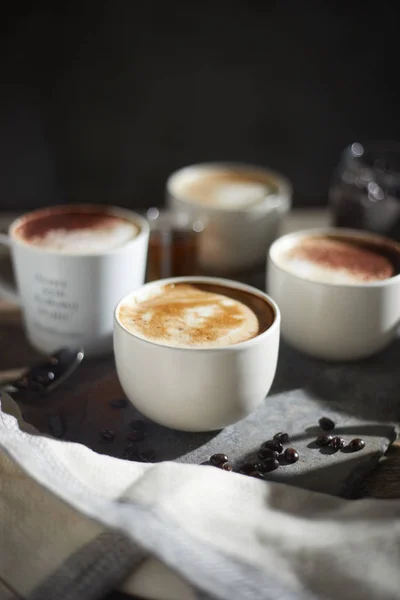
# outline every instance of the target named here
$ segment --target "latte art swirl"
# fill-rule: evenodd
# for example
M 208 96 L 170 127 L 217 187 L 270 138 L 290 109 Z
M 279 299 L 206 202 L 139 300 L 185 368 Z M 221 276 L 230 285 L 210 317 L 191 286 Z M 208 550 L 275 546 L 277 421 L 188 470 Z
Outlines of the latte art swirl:
M 118 319 L 125 328 L 139 337 L 152 342 L 170 346 L 193 348 L 212 348 L 235 344 L 251 339 L 266 329 L 272 322 L 272 312 L 262 300 L 264 312 L 268 314 L 269 324 L 261 323 L 258 314 L 247 304 L 240 299 L 228 295 L 230 290 L 221 286 L 194 285 L 189 283 L 159 285 L 143 297 L 133 297 L 119 307 Z M 246 293 L 242 293 L 244 301 Z

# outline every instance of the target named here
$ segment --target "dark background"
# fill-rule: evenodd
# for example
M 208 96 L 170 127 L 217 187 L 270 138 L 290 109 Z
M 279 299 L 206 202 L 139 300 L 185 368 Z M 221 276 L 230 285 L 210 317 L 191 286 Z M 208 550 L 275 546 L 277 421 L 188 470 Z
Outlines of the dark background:
M 313 0 L 307 2 L 243 0 L 204 2 L 148 2 L 84 2 L 62 7 L 37 2 L 31 9 L 8 8 L 1 18 L 1 45 L 2 69 L 0 107 L 0 208 L 7 210 L 30 208 L 63 201 L 74 202 L 90 201 L 140 207 L 163 203 L 165 179 L 173 169 L 198 161 L 235 159 L 266 165 L 285 173 L 294 183 L 296 206 L 325 204 L 331 174 L 343 147 L 354 140 L 400 139 L 399 49 L 395 3 L 354 3 Z

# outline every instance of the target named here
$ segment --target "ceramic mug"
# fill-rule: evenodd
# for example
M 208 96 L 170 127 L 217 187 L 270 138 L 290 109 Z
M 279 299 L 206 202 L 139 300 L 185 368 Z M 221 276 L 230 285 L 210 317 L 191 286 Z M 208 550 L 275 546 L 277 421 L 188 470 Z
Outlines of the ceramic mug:
M 116 307 L 114 322 L 114 351 L 118 377 L 126 395 L 139 411 L 154 421 L 171 428 L 187 431 L 210 431 L 219 429 L 245 418 L 262 402 L 269 391 L 274 378 L 278 358 L 280 323 L 280 312 L 275 302 L 262 292 L 249 286 L 224 279 L 203 277 L 179 277 L 149 283 L 122 300 Z M 123 326 L 118 317 L 120 306 L 149 293 L 152 287 L 161 284 L 190 283 L 207 283 L 245 291 L 264 300 L 268 311 L 272 315 L 272 325 L 265 331 L 250 340 L 228 346 L 213 348 L 182 348 L 168 346 L 142 339 Z
M 114 207 L 102 207 L 94 205 L 74 205 L 48 208 L 28 213 L 17 219 L 10 225 L 8 235 L 0 234 L 0 243 L 10 247 L 17 287 L 13 288 L 4 281 L 0 281 L 0 295 L 21 306 L 27 335 L 32 345 L 40 351 L 50 353 L 64 346 L 83 347 L 87 356 L 101 355 L 112 351 L 113 314 L 115 306 L 121 297 L 144 283 L 149 231 L 149 226 L 145 219 L 130 211 Z M 137 235 L 120 247 L 106 251 L 71 253 L 49 249 L 29 242 L 18 234 L 21 224 L 46 215 L 79 210 L 120 217 L 134 223 L 138 230 Z
M 277 237 L 283 216 L 287 213 L 291 205 L 292 188 L 290 182 L 283 176 L 266 168 L 239 163 L 204 163 L 183 168 L 171 174 L 166 183 L 166 199 L 168 206 L 180 212 L 185 212 L 205 223 L 206 227 L 201 237 L 199 253 L 199 262 L 204 272 L 216 274 L 234 274 L 264 263 L 269 244 Z M 185 194 L 185 186 L 195 178 L 206 177 L 221 170 L 253 177 L 256 181 L 263 182 L 270 190 L 263 199 L 245 208 L 219 207 L 211 203 L 206 205 L 195 202 Z
M 325 228 L 300 231 L 283 236 L 274 242 L 269 251 L 266 281 L 266 289 L 280 307 L 282 319 L 281 329 L 283 338 L 293 347 L 310 355 L 324 360 L 343 361 L 360 359 L 370 356 L 383 349 L 395 338 L 400 321 L 400 245 L 390 239 L 357 230 Z M 378 252 L 384 248 L 392 256 L 396 274 L 390 278 L 369 282 L 359 282 L 351 284 L 325 283 L 310 280 L 286 270 L 280 257 L 303 239 L 312 236 L 331 236 L 338 240 L 366 243 Z

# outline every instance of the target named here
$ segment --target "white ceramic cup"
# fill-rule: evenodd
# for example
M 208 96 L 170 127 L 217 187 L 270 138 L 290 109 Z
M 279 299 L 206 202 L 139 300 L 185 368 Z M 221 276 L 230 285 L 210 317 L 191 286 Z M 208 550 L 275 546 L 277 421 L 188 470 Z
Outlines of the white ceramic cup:
M 116 309 L 114 323 L 114 351 L 118 376 L 123 389 L 128 398 L 140 412 L 154 421 L 171 428 L 187 431 L 210 431 L 219 429 L 245 418 L 262 402 L 269 391 L 274 378 L 279 350 L 280 314 L 277 305 L 264 293 L 249 286 L 224 279 L 203 277 L 182 277 L 162 280 L 163 284 L 186 282 L 208 283 L 246 291 L 265 300 L 274 313 L 274 320 L 270 328 L 253 339 L 233 345 L 209 349 L 200 349 L 172 347 L 144 340 L 125 328 L 118 319 L 119 306 L 126 302 L 127 298 L 121 300 Z M 160 286 L 160 281 L 150 283 L 133 293 L 134 297 L 150 286 Z
M 24 215 L 13 222 L 7 235 L 0 234 L 0 243 L 10 247 L 17 288 L 13 288 L 4 281 L 0 281 L 0 295 L 21 306 L 28 339 L 35 348 L 46 353 L 54 351 L 64 346 L 83 347 L 87 356 L 101 355 L 112 351 L 113 314 L 115 306 L 122 296 L 144 283 L 149 231 L 149 226 L 145 219 L 130 211 L 114 207 L 106 207 L 91 205 L 78 205 L 79 209 L 115 215 L 134 222 L 139 228 L 137 236 L 120 247 L 109 251 L 89 253 L 68 253 L 42 248 L 18 237 L 15 233 L 22 220 L 40 214 L 40 210 Z M 53 207 L 57 211 L 61 207 Z
M 292 188 L 288 180 L 281 175 L 266 168 L 239 163 L 204 163 L 183 168 L 171 174 L 166 183 L 166 200 L 169 207 L 180 212 L 185 212 L 204 222 L 206 226 L 200 241 L 199 257 L 200 265 L 205 272 L 217 274 L 233 274 L 261 264 L 265 264 L 266 253 L 270 245 L 277 237 L 283 216 L 287 213 L 291 206 Z M 181 190 L 183 185 L 201 174 L 205 176 L 221 169 L 229 169 L 238 173 L 251 173 L 266 178 L 277 190 L 273 193 L 266 195 L 265 199 L 243 209 L 231 209 L 197 203 L 185 197 Z
M 362 282 L 350 285 L 315 282 L 289 272 L 282 266 L 279 257 L 304 238 L 315 235 L 333 235 L 346 241 L 349 237 L 376 243 L 378 249 L 380 243 L 389 244 L 400 258 L 400 245 L 393 241 L 368 233 L 354 230 L 329 228 L 305 230 L 286 235 L 275 241 L 270 248 L 267 268 L 266 289 L 280 307 L 282 319 L 281 329 L 283 338 L 295 348 L 315 357 L 330 361 L 345 361 L 365 358 L 383 349 L 395 338 L 400 321 L 400 275 L 374 282 Z

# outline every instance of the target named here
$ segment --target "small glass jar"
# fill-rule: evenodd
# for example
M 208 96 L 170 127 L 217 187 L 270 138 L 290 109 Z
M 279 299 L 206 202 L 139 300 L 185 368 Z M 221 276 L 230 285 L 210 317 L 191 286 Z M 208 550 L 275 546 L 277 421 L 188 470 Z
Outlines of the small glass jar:
M 196 275 L 200 273 L 198 257 L 199 253 L 199 238 L 205 227 L 204 222 L 196 218 L 192 218 L 187 214 L 165 209 L 153 207 L 147 211 L 146 216 L 150 226 L 150 234 L 147 265 L 146 281 L 151 281 L 171 277 Z
M 394 142 L 361 144 L 356 142 L 345 149 L 334 174 L 329 193 L 329 204 L 334 226 L 361 229 L 390 237 L 400 242 L 400 144 Z

